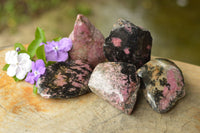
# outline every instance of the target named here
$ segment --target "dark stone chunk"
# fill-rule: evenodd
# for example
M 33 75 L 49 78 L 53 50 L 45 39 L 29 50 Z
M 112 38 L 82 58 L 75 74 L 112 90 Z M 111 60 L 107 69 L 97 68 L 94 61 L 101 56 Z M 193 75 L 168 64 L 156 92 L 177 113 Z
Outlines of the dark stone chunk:
M 109 37 L 106 38 L 104 46 L 104 53 L 106 57 L 109 61 L 120 62 L 125 62 L 132 63 L 138 68 L 150 60 L 151 51 L 152 43 L 152 38 L 150 32 L 139 27 L 126 20 L 122 19 L 119 19 L 117 23 L 113 27 L 112 31 L 110 33 Z
M 90 92 L 88 85 L 88 81 L 90 77 L 90 75 L 92 71 L 91 67 L 87 64 L 86 64 L 79 60 L 75 60 L 77 61 L 63 62 L 59 62 L 52 65 L 48 67 L 47 68 L 44 74 L 44 75 L 41 76 L 37 83 L 38 91 L 38 92 L 42 97 L 49 98 L 70 98 L 85 94 L 86 93 Z
M 144 65 L 144 66 L 137 70 L 138 75 L 142 78 L 144 85 L 143 91 L 146 99 L 151 106 L 154 110 L 160 113 L 163 113 L 169 111 L 175 104 L 178 100 L 185 96 L 184 82 L 184 78 L 182 73 L 178 66 L 172 62 L 166 59 L 157 58 L 157 59 L 149 61 L 149 62 Z
M 133 109 L 137 98 L 137 94 L 140 84 L 140 80 L 136 73 L 136 67 L 132 64 L 121 62 L 107 62 L 105 63 L 101 63 L 96 66 L 90 78 L 88 86 L 90 87 L 91 91 L 110 103 L 110 104 L 128 114 L 132 114 L 131 113 Z

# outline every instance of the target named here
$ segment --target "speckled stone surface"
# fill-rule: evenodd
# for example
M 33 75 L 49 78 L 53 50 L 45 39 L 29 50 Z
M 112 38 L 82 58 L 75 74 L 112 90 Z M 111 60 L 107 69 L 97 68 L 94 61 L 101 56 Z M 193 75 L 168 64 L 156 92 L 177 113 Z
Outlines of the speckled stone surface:
M 107 62 L 105 63 L 101 63 L 96 66 L 92 74 L 91 75 L 88 85 L 92 92 L 93 92 L 107 101 L 115 107 L 124 112 L 127 114 L 131 114 L 132 111 L 134 107 L 137 97 L 137 92 L 139 88 L 140 84 L 140 80 L 136 73 L 136 69 L 134 65 L 132 64 L 120 62 Z
M 75 60 L 77 61 L 63 62 L 59 62 L 52 65 L 48 67 L 47 68 L 44 74 L 44 75 L 41 76 L 37 83 L 38 90 L 38 94 L 45 98 L 69 98 L 79 96 L 84 94 L 90 92 L 88 85 L 89 78 L 92 71 L 91 67 L 87 64 L 84 63 L 80 60 Z
M 143 91 L 146 99 L 151 106 L 154 110 L 160 113 L 163 113 L 169 111 L 175 104 L 178 100 L 185 96 L 184 82 L 184 78 L 182 73 L 178 66 L 171 61 L 170 61 L 166 59 L 158 58 L 153 60 L 152 60 L 145 64 L 144 66 L 137 70 L 138 75 L 142 78 L 144 85 Z
M 137 26 L 126 20 L 122 19 L 118 19 L 117 23 L 115 24 L 114 25 L 112 31 L 111 31 L 109 36 L 106 38 L 104 46 L 104 52 L 106 57 L 109 61 L 120 62 L 125 62 L 132 63 L 138 68 L 150 60 L 151 51 L 152 43 L 152 38 L 150 32 L 142 28 Z
M 100 31 L 94 27 L 88 19 L 84 16 L 79 14 L 75 22 L 74 28 L 72 32 L 69 37 L 72 40 L 73 44 L 72 50 L 69 53 L 71 59 L 74 60 L 82 60 L 88 64 L 93 68 L 99 63 L 105 61 L 105 57 L 103 51 L 104 37 Z

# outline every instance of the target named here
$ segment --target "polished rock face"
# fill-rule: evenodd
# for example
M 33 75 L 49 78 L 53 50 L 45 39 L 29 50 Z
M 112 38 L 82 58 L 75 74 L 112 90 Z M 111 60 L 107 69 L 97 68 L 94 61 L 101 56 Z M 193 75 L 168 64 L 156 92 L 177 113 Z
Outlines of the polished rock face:
M 163 113 L 169 111 L 175 104 L 178 100 L 185 96 L 184 81 L 183 75 L 181 71 L 176 64 L 166 59 L 158 58 L 153 60 L 152 60 L 145 64 L 144 66 L 137 70 L 138 75 L 142 78 L 144 85 L 143 91 L 146 99 L 151 106 L 154 110 L 160 113 Z
M 38 94 L 45 98 L 69 98 L 79 96 L 87 93 L 91 91 L 90 90 L 88 86 L 88 82 L 92 71 L 91 67 L 87 64 L 84 63 L 80 60 L 75 60 L 77 61 L 63 62 L 59 62 L 47 67 L 45 72 L 40 78 L 37 83 L 38 90 Z
M 150 32 L 139 27 L 126 20 L 122 19 L 119 19 L 117 23 L 113 27 L 112 31 L 111 31 L 109 36 L 106 38 L 104 46 L 104 52 L 107 59 L 112 62 L 112 61 L 117 62 L 125 62 L 134 64 L 137 68 L 141 67 L 144 64 L 149 61 L 151 56 L 152 38 Z
M 69 37 L 72 40 L 73 44 L 72 50 L 69 53 L 71 60 L 81 60 L 85 62 L 91 66 L 93 68 L 99 63 L 105 61 L 105 57 L 103 51 L 104 37 L 98 29 L 96 29 L 86 17 L 82 15 L 78 15 L 76 20 L 75 23 L 74 28 L 72 32 Z
M 130 115 L 134 107 L 137 97 L 137 92 L 139 88 L 140 84 L 140 80 L 136 73 L 136 69 L 134 65 L 132 64 L 121 62 L 104 62 L 106 63 L 101 63 L 96 66 L 90 78 L 89 83 L 88 85 L 92 92 L 93 92 L 107 101 L 115 107 L 124 112 Z

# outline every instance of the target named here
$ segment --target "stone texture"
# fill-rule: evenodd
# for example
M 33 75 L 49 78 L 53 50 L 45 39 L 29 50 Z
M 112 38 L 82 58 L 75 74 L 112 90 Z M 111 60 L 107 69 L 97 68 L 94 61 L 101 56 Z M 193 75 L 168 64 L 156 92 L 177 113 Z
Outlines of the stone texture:
M 74 29 L 70 35 L 69 38 L 72 39 L 73 45 L 72 49 L 69 53 L 71 59 L 74 60 L 82 60 L 88 64 L 93 68 L 99 63 L 104 61 L 105 59 L 105 57 L 103 51 L 104 37 L 99 30 L 94 27 L 88 19 L 84 16 L 79 14 L 77 17 L 74 27 Z
M 90 78 L 89 83 L 88 85 L 92 92 L 93 92 L 107 101 L 115 107 L 124 112 L 130 115 L 134 107 L 137 97 L 137 92 L 139 88 L 140 84 L 140 80 L 136 73 L 136 69 L 134 65 L 132 64 L 120 62 L 107 62 L 105 63 L 101 63 L 96 66 Z
M 180 69 L 179 69 L 177 65 L 167 59 L 157 58 L 157 59 L 150 61 L 147 63 L 137 71 L 138 75 L 142 78 L 144 85 L 143 91 L 146 99 L 151 106 L 154 110 L 160 113 L 163 113 L 169 111 L 175 104 L 178 100 L 185 96 L 184 82 L 184 78 L 182 73 Z
M 152 38 L 150 32 L 139 27 L 126 20 L 122 19 L 119 19 L 115 25 L 114 25 L 112 30 L 110 33 L 109 37 L 106 38 L 104 46 L 104 52 L 106 57 L 109 61 L 120 62 L 125 62 L 132 63 L 138 68 L 150 60 L 151 51 L 152 43 Z
M 92 71 L 91 67 L 87 64 L 84 63 L 80 60 L 75 60 L 77 61 L 63 62 L 59 62 L 52 65 L 48 67 L 47 68 L 44 74 L 44 75 L 41 76 L 37 83 L 38 91 L 38 92 L 42 97 L 47 98 L 69 98 L 79 96 L 84 94 L 90 92 L 88 85 L 89 78 Z

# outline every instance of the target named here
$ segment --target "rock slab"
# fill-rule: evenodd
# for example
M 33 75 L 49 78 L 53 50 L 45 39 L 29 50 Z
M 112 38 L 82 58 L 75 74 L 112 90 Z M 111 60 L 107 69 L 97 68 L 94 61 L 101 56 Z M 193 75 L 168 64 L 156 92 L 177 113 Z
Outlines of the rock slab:
M 112 31 L 111 31 L 109 36 L 105 39 L 104 50 L 105 55 L 108 60 L 112 62 L 112 61 L 117 62 L 125 62 L 132 63 L 138 68 L 150 60 L 151 55 L 152 39 L 150 32 L 137 26 L 130 22 L 126 20 L 122 19 L 118 19 L 117 23 L 115 24 L 114 25 Z
M 105 57 L 103 51 L 103 45 L 105 40 L 104 37 L 100 31 L 92 24 L 91 23 L 88 18 L 84 16 L 79 14 L 75 22 L 74 28 L 72 32 L 69 37 L 72 40 L 73 44 L 72 50 L 69 53 L 70 58 L 73 60 L 81 60 L 85 62 L 91 66 L 93 68 L 99 63 L 105 61 Z
M 47 98 L 70 98 L 82 95 L 87 93 L 91 91 L 90 90 L 88 86 L 88 82 L 92 71 L 91 67 L 87 64 L 84 63 L 80 60 L 75 60 L 77 61 L 63 62 L 59 62 L 47 67 L 45 72 L 44 75 L 41 76 L 37 82 L 38 92 L 42 97 Z
M 101 63 L 97 65 L 91 75 L 88 85 L 92 92 L 93 92 L 107 101 L 115 107 L 124 112 L 127 114 L 131 114 L 132 111 L 134 107 L 137 97 L 137 92 L 139 88 L 140 84 L 140 80 L 136 73 L 136 69 L 134 65 L 132 64 L 121 62 L 108 62 L 104 63 Z
M 185 96 L 184 82 L 184 78 L 182 73 L 178 66 L 170 60 L 159 58 L 155 59 L 148 62 L 144 66 L 137 70 L 138 75 L 141 77 L 144 84 L 143 92 L 147 101 L 156 112 L 163 113 L 169 111 L 175 104 L 178 100 Z

